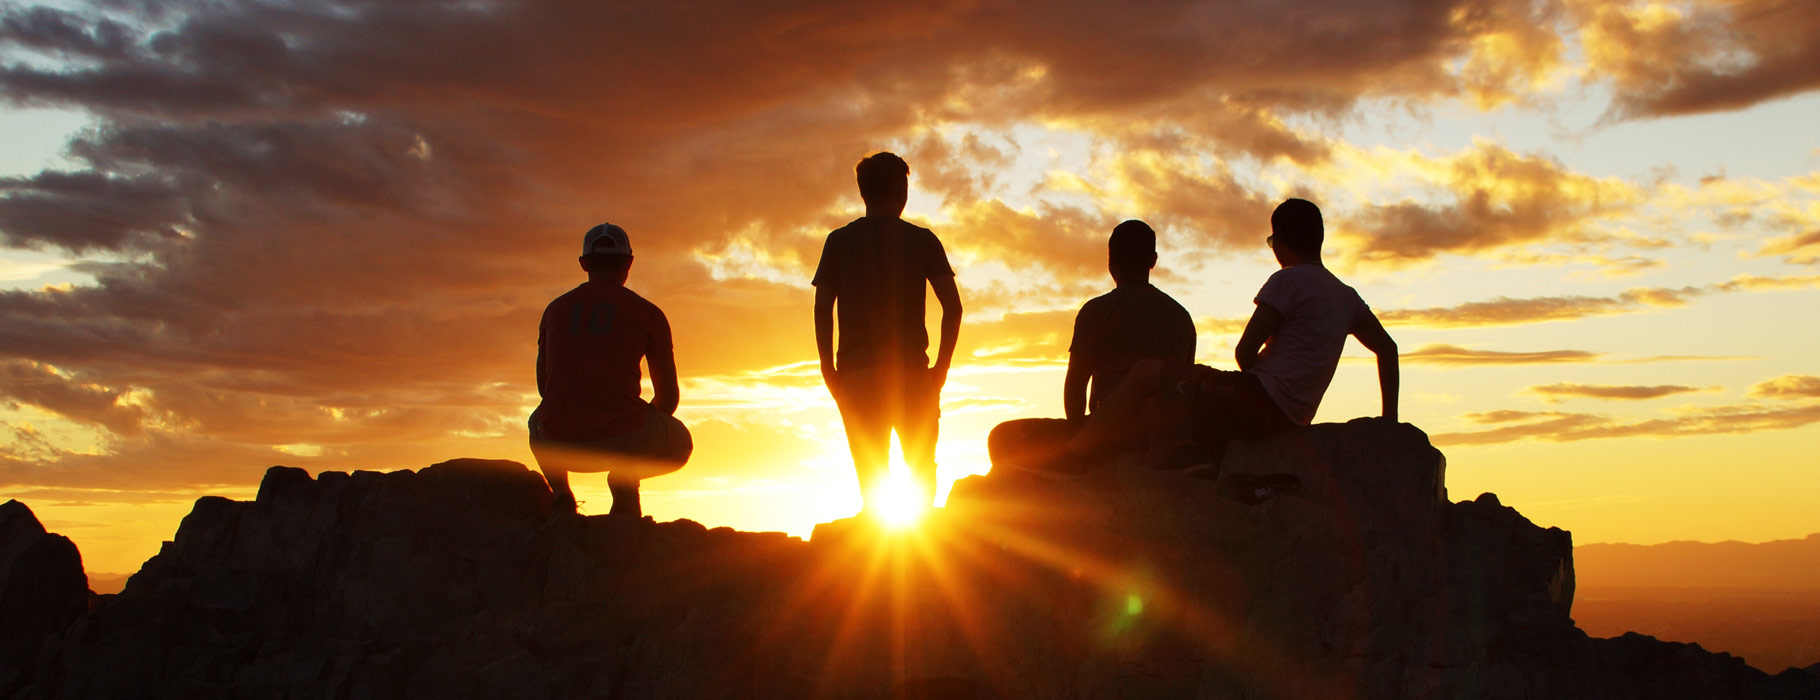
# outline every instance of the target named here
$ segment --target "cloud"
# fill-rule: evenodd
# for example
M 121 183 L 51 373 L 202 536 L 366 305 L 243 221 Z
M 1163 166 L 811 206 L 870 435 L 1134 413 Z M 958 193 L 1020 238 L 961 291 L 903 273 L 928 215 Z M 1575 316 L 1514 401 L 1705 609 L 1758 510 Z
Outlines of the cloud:
M 1808 265 L 1820 262 L 1820 228 L 1802 233 L 1772 239 L 1764 244 L 1759 254 L 1784 256 L 1790 263 Z
M 580 231 L 604 219 L 628 228 L 640 252 L 631 285 L 669 313 L 685 377 L 735 377 L 812 358 L 807 279 L 826 231 L 860 214 L 851 167 L 866 152 L 893 147 L 911 155 L 914 180 L 943 201 L 941 234 L 955 255 L 1007 264 L 1026 279 L 968 288 L 969 309 L 1014 310 L 1039 293 L 1073 306 L 1104 283 L 1104 234 L 1128 213 L 1046 191 L 1030 206 L 989 174 L 1011 170 L 1017 149 L 967 131 L 1011 134 L 1031 123 L 1099 137 L 1130 157 L 1101 162 L 1108 196 L 1160 214 L 1184 248 L 1251 245 L 1268 203 L 1231 160 L 1329 165 L 1337 146 L 1294 125 L 1344 117 L 1360 99 L 1504 101 L 1527 92 L 1561 61 L 1552 4 L 1471 0 L 1375 5 L 1319 0 L 1213 8 L 1200 2 L 1158 3 L 1141 12 L 1084 0 L 1044 5 L 839 3 L 605 4 L 590 1 L 221 3 L 210 0 L 101 1 L 69 8 L 0 9 L 0 99 L 9 105 L 77 110 L 96 119 L 67 145 L 60 169 L 0 180 L 0 247 L 70 252 L 94 283 L 63 289 L 0 292 L 0 357 L 8 397 L 123 436 L 96 454 L 15 450 L 0 463 L 0 484 L 242 484 L 273 460 L 320 466 L 414 466 L 469 450 L 522 451 L 520 419 L 532 403 L 536 324 L 545 303 L 583 279 L 574 262 Z M 1495 225 L 1472 244 L 1444 226 L 1387 242 L 1410 259 L 1576 235 L 1587 217 L 1623 204 L 1607 187 L 1543 159 L 1482 146 L 1455 161 L 1461 200 L 1462 226 Z M 1006 361 L 1051 362 L 1065 346 L 1070 310 L 968 325 L 964 349 Z M 320 456 L 283 455 L 273 445 L 320 445 Z M 1571 200 L 1553 212 L 1523 188 Z M 1175 148 L 1223 154 L 1219 160 L 1170 157 Z
M 1587 385 L 1570 383 L 1530 386 L 1525 392 L 1539 395 L 1552 404 L 1572 398 L 1591 398 L 1605 400 L 1642 400 L 1687 393 L 1718 390 L 1718 386 L 1705 388 L 1676 385 L 1637 386 L 1633 385 Z
M 1514 325 L 1633 313 L 1652 309 L 1681 307 L 1700 297 L 1717 294 L 1803 290 L 1820 286 L 1820 275 L 1794 275 L 1771 277 L 1740 275 L 1728 281 L 1695 287 L 1641 287 L 1629 289 L 1610 297 L 1575 295 L 1513 299 L 1501 297 L 1488 301 L 1469 302 L 1451 307 L 1378 310 L 1377 315 L 1385 324 L 1448 328 Z
M 1668 355 L 1631 358 L 1611 358 L 1607 354 L 1580 350 L 1558 350 L 1519 352 L 1470 349 L 1448 344 L 1429 344 L 1412 351 L 1400 352 L 1400 360 L 1405 363 L 1451 366 L 1549 364 L 1598 362 L 1631 364 L 1673 361 L 1716 361 L 1750 359 L 1754 358 L 1729 356 Z
M 1637 188 L 1617 178 L 1596 178 L 1573 172 L 1549 157 L 1517 154 L 1495 144 L 1479 141 L 1472 148 L 1440 162 L 1425 164 L 1433 172 L 1424 176 L 1445 203 L 1431 204 L 1409 200 L 1392 204 L 1371 204 L 1334 228 L 1352 240 L 1343 247 L 1343 258 L 1351 263 L 1399 267 L 1445 255 L 1487 255 L 1510 248 L 1560 244 L 1583 246 L 1611 245 L 1615 238 L 1598 230 L 1599 221 L 1631 210 L 1642 198 Z
M 1614 90 L 1613 117 L 1646 118 L 1738 109 L 1820 87 L 1820 76 L 1812 68 L 1820 62 L 1820 9 L 1810 3 L 1775 0 L 1726 0 L 1680 3 L 1645 0 L 1610 2 L 1599 0 L 1575 0 L 1567 4 L 1578 25 L 1580 40 L 1588 61 L 1586 70 L 1590 78 L 1610 82 Z
M 1592 362 L 1600 359 L 1604 354 L 1578 350 L 1563 350 L 1520 352 L 1477 350 L 1442 344 L 1430 344 L 1412 351 L 1400 353 L 1400 361 L 1405 363 L 1442 365 L 1446 366 L 1547 364 Z
M 1820 377 L 1808 375 L 1785 375 L 1753 385 L 1747 393 L 1752 397 L 1779 399 L 1820 398 Z
M 1594 414 L 1554 412 L 1496 411 L 1463 415 L 1468 422 L 1489 427 L 1484 429 L 1435 434 L 1431 437 L 1437 446 L 1498 444 L 1529 440 L 1549 442 L 1569 442 L 1596 439 L 1647 437 L 1664 438 L 1694 435 L 1739 434 L 1800 428 L 1820 421 L 1820 402 L 1800 406 L 1767 408 L 1753 405 L 1714 407 L 1670 418 L 1629 420 Z
M 126 393 L 116 389 L 84 383 L 76 378 L 63 376 L 50 367 L 29 361 L 16 361 L 0 364 L 0 401 L 30 404 L 80 423 L 101 426 L 117 435 L 131 437 L 141 433 L 146 414 L 144 407 L 123 402 Z

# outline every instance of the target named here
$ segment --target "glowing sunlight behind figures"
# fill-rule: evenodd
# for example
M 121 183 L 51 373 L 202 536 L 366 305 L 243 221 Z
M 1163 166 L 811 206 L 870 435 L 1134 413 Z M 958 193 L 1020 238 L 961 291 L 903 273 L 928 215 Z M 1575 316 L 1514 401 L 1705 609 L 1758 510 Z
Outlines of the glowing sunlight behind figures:
M 891 460 L 889 472 L 881 478 L 874 488 L 879 495 L 879 501 L 874 515 L 881 525 L 891 530 L 907 530 L 917 525 L 929 510 L 931 495 L 919 487 L 901 456 L 895 435 L 891 441 Z

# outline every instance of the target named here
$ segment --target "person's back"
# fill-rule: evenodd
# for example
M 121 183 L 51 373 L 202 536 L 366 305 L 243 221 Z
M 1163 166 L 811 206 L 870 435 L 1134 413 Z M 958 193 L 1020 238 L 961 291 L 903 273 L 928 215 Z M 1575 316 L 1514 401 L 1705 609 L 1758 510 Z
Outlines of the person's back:
M 866 216 L 831 232 L 825 242 L 822 262 L 812 283 L 818 287 L 837 286 L 839 291 L 838 317 L 839 339 L 836 363 L 842 370 L 885 366 L 928 366 L 925 318 L 927 281 L 933 277 L 953 277 L 942 246 L 932 231 L 894 217 Z
M 548 304 L 540 322 L 536 375 L 541 401 L 528 420 L 529 444 L 561 511 L 574 512 L 578 505 L 569 483 L 569 472 L 609 472 L 608 483 L 613 496 L 612 516 L 628 519 L 643 517 L 638 491 L 640 480 L 672 472 L 686 463 L 694 448 L 689 430 L 673 416 L 680 401 L 670 326 L 661 309 L 624 286 L 632 264 L 632 249 L 623 228 L 602 223 L 584 234 L 583 253 L 579 261 L 589 280 Z M 641 397 L 641 359 L 648 365 L 655 394 L 649 403 Z
M 1083 355 L 1089 362 L 1092 375 L 1088 405 L 1089 413 L 1117 386 L 1138 362 L 1148 359 L 1176 362 L 1193 362 L 1196 338 L 1191 316 L 1177 301 L 1151 284 L 1145 282 L 1120 286 L 1087 302 L 1078 313 L 1069 350 L 1072 358 Z
M 585 282 L 547 305 L 542 321 L 543 370 L 552 381 L 546 381 L 539 410 L 545 435 L 555 440 L 587 441 L 633 430 L 642 425 L 648 404 L 641 396 L 641 361 L 651 348 L 670 346 L 670 332 L 661 310 L 626 287 L 598 282 Z
M 881 505 L 880 490 L 889 469 L 888 451 L 891 432 L 896 431 L 905 460 L 920 491 L 920 507 L 929 507 L 936 489 L 935 444 L 939 433 L 940 399 L 958 337 L 962 311 L 953 272 L 939 240 L 928 230 L 900 220 L 908 195 L 908 165 L 894 154 L 883 152 L 864 158 L 854 170 L 867 215 L 829 234 L 812 283 L 815 287 L 814 320 L 819 361 L 824 381 L 839 408 L 860 484 L 864 512 L 876 514 Z M 925 284 L 941 303 L 941 340 L 932 366 L 927 355 L 928 334 L 924 326 Z
M 1134 367 L 1116 392 L 1064 448 L 1037 466 L 1049 470 L 1079 469 L 1082 461 L 1140 436 L 1167 436 L 1179 429 L 1187 441 L 1165 446 L 1171 454 L 1156 465 L 1162 468 L 1184 468 L 1199 476 L 1218 475 L 1225 447 L 1231 439 L 1257 439 L 1309 424 L 1332 378 L 1346 337 L 1351 334 L 1376 355 L 1384 418 L 1396 421 L 1399 378 L 1397 345 L 1357 294 L 1325 269 L 1319 258 L 1325 229 L 1318 207 L 1303 199 L 1289 199 L 1277 207 L 1270 220 L 1272 233 L 1266 239 L 1281 268 L 1270 276 L 1255 298 L 1255 308 L 1234 350 L 1239 371 L 1219 370 L 1200 365 L 1145 361 Z M 1233 494 L 1252 502 L 1297 485 L 1292 477 L 1263 482 L 1238 479 Z
M 1311 423 L 1320 402 L 1333 377 L 1346 340 L 1357 323 L 1371 312 L 1357 293 L 1319 263 L 1301 263 L 1274 272 L 1255 298 L 1258 305 L 1268 305 L 1282 315 L 1282 322 L 1259 350 L 1256 363 L 1247 370 L 1257 375 L 1263 387 L 1287 418 L 1304 425 Z
M 1007 421 L 996 426 L 988 435 L 989 458 L 996 467 L 1028 468 L 1071 438 L 1089 412 L 1097 410 L 1102 401 L 1116 389 L 1139 363 L 1148 360 L 1175 363 L 1192 363 L 1197 339 L 1191 316 L 1178 302 L 1148 282 L 1157 260 L 1155 232 L 1143 221 L 1129 220 L 1117 225 L 1108 240 L 1108 268 L 1116 288 L 1085 303 L 1077 315 L 1070 343 L 1068 368 L 1063 383 L 1064 419 L 1032 418 Z

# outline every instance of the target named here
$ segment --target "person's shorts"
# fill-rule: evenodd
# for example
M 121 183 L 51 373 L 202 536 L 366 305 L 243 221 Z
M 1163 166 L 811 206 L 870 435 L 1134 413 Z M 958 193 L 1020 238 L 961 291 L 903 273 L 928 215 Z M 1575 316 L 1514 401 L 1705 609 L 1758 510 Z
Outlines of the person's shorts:
M 586 473 L 611 472 L 642 479 L 674 472 L 686 463 L 693 451 L 692 437 L 686 426 L 678 419 L 653 407 L 648 407 L 645 419 L 640 427 L 630 432 L 588 441 L 559 441 L 543 438 L 537 416 L 533 415 L 528 424 L 532 452 L 539 464 L 560 468 L 564 471 Z
M 1202 365 L 1179 364 L 1165 367 L 1159 391 L 1166 395 L 1165 401 L 1187 402 L 1191 425 L 1198 431 L 1217 436 L 1256 439 L 1292 429 L 1297 425 L 1286 417 L 1267 393 L 1256 375 L 1248 372 L 1213 369 Z

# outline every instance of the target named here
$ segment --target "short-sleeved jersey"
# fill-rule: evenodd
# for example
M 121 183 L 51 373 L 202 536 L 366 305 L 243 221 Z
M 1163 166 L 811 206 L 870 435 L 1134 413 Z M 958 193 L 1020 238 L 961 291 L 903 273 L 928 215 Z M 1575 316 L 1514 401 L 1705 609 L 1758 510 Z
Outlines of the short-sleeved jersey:
M 828 234 L 812 284 L 835 291 L 838 326 L 837 368 L 844 370 L 886 365 L 927 364 L 928 335 L 925 325 L 925 299 L 928 280 L 955 276 L 941 243 L 931 231 L 896 218 L 862 217 Z
M 1356 291 L 1339 280 L 1322 265 L 1309 263 L 1285 268 L 1273 273 L 1257 294 L 1255 303 L 1269 305 L 1283 316 L 1284 320 L 1274 335 L 1265 342 L 1256 364 L 1249 370 L 1257 375 L 1264 389 L 1288 418 L 1303 426 L 1311 423 L 1321 400 L 1332 379 L 1347 337 L 1358 320 L 1371 313 Z
M 1195 330 L 1189 313 L 1170 296 L 1150 284 L 1119 287 L 1084 304 L 1077 316 L 1069 349 L 1072 361 L 1085 364 L 1091 375 L 1089 412 L 1120 383 L 1138 361 L 1148 359 L 1187 363 L 1193 363 L 1196 340 Z
M 673 351 L 670 326 L 659 308 L 624 286 L 587 282 L 557 298 L 546 308 L 540 325 L 539 346 L 543 363 L 542 401 L 537 411 L 545 436 L 558 441 L 586 441 L 625 433 L 641 428 L 648 403 L 641 397 L 641 359 L 652 353 Z

